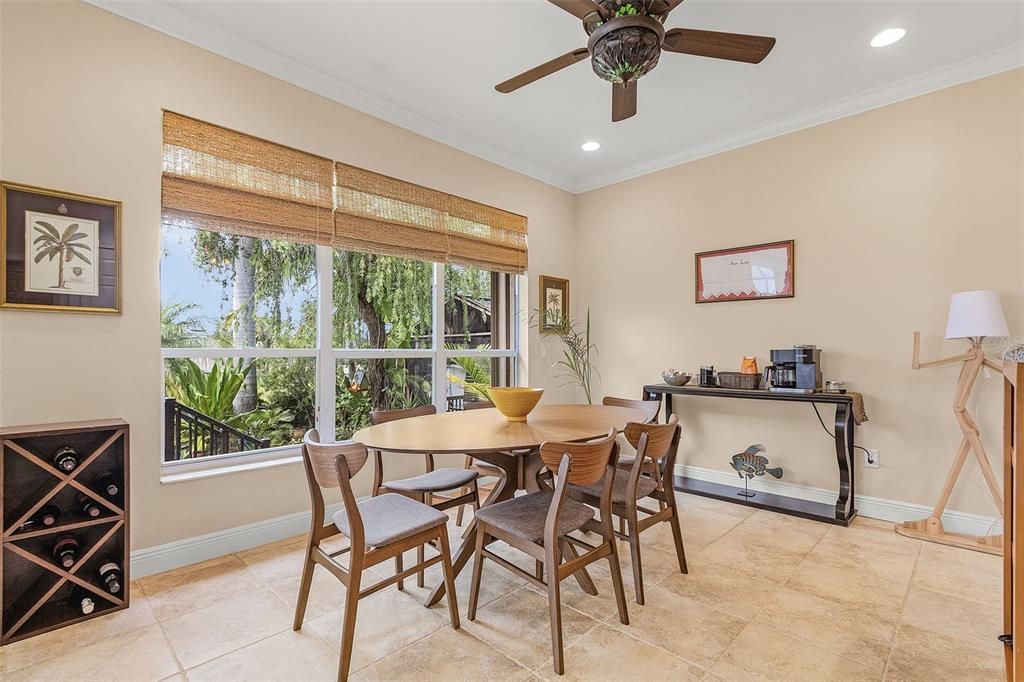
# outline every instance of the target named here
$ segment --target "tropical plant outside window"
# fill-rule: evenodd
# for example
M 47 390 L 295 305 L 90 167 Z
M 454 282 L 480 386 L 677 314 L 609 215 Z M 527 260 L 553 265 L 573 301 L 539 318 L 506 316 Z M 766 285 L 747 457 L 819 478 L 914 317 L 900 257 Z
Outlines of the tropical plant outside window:
M 467 267 L 211 232 L 165 224 L 162 233 L 161 292 L 161 340 L 164 360 L 165 462 L 246 453 L 296 444 L 307 429 L 317 426 L 324 437 L 343 439 L 367 424 L 370 410 L 401 408 L 434 403 L 439 410 L 460 408 L 464 401 L 483 400 L 493 382 L 514 383 L 514 278 Z M 444 326 L 435 334 L 435 319 Z

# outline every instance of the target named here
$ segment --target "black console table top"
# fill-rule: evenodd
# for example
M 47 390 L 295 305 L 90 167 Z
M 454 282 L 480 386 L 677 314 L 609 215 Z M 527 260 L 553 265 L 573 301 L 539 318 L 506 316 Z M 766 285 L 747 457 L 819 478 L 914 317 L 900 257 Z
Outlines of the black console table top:
M 667 421 L 673 413 L 673 395 L 695 396 L 835 405 L 834 434 L 839 477 L 837 502 L 833 505 L 759 491 L 751 498 L 739 496 L 742 488 L 690 478 L 673 474 L 675 488 L 680 491 L 838 525 L 848 526 L 857 513 L 854 504 L 854 448 L 855 422 L 852 409 L 853 399 L 849 394 L 826 393 L 780 393 L 762 389 L 731 389 L 719 387 L 683 386 L 671 386 L 666 383 L 643 386 L 643 398 L 661 400 L 665 403 L 664 417 Z
M 644 385 L 644 391 L 646 395 L 667 394 L 710 396 L 746 399 L 768 400 L 828 404 L 852 404 L 852 397 L 847 394 L 817 392 L 808 394 L 773 392 L 766 389 L 734 389 L 718 387 L 704 387 L 695 385 L 673 386 L 666 384 Z

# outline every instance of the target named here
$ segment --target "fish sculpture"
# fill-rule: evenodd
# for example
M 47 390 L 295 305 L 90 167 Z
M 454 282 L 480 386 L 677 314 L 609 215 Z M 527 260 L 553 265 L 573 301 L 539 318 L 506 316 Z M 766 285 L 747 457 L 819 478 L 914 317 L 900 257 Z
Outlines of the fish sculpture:
M 760 454 L 766 450 L 762 444 L 753 444 L 743 452 L 733 456 L 730 463 L 741 479 L 745 477 L 748 480 L 758 476 L 763 476 L 767 473 L 777 479 L 782 479 L 783 471 L 782 467 L 768 468 L 768 458 Z

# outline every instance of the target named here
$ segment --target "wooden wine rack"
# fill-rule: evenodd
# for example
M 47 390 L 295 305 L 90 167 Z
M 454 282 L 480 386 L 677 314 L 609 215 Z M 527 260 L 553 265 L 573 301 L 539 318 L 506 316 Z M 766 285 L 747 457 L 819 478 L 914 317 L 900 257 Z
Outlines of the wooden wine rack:
M 121 419 L 84 422 L 72 422 L 0 429 L 0 526 L 2 530 L 2 559 L 0 563 L 0 646 L 129 607 L 129 537 L 128 533 L 129 425 Z M 54 562 L 52 548 L 55 540 L 63 534 L 72 535 L 79 543 L 76 561 L 68 570 Z M 98 567 L 107 561 L 117 561 L 123 573 L 121 594 L 113 595 L 100 585 Z M 23 525 L 48 503 L 62 510 L 54 526 L 24 529 Z M 52 465 L 53 454 L 64 445 L 74 448 L 80 459 L 74 470 L 65 473 Z M 77 588 L 90 593 L 96 610 L 85 616 L 68 603 L 68 597 Z M 99 475 L 107 471 L 113 472 L 120 493 L 112 499 L 99 492 Z M 93 519 L 79 511 L 75 499 L 79 494 L 89 498 L 102 512 Z

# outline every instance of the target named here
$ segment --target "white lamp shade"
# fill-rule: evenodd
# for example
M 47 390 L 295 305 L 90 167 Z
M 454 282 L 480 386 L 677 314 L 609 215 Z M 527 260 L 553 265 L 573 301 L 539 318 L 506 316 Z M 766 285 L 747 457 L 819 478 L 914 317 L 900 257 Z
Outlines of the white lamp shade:
M 995 291 L 981 290 L 956 293 L 951 297 L 946 334 L 947 339 L 978 337 L 1009 337 L 1009 331 L 998 296 Z

